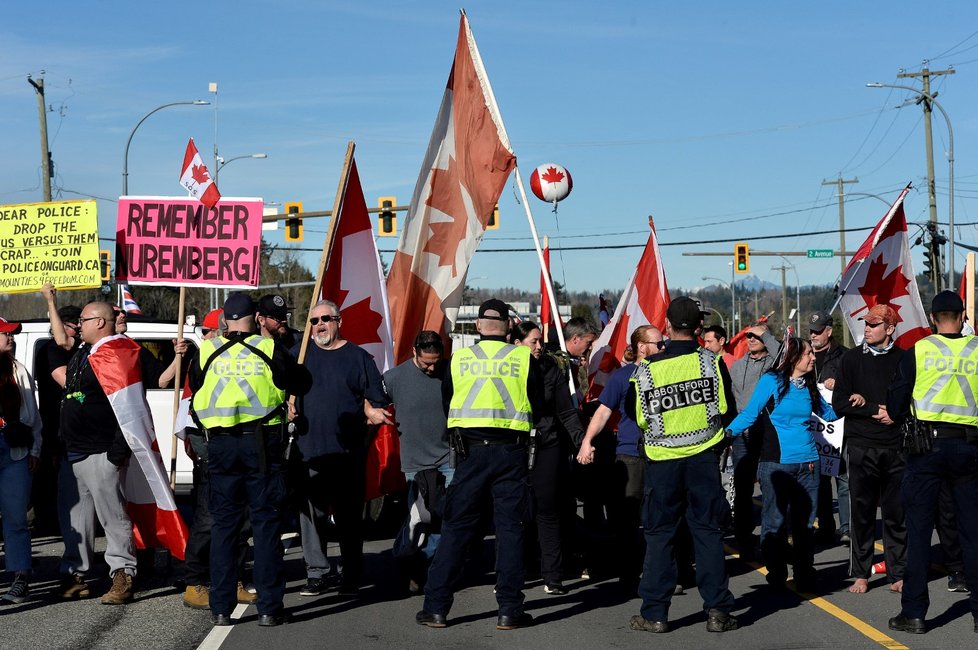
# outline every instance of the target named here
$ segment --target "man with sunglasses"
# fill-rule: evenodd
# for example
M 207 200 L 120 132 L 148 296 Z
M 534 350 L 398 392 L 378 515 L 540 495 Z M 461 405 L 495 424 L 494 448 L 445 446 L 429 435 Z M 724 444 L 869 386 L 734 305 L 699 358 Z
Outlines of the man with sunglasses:
M 876 513 L 878 504 L 882 515 L 883 537 L 887 579 L 893 592 L 901 592 L 906 561 L 906 527 L 900 493 L 906 459 L 901 451 L 902 433 L 889 416 L 886 409 L 887 389 L 895 376 L 905 351 L 895 346 L 893 337 L 898 320 L 895 310 L 886 304 L 876 304 L 862 317 L 864 332 L 862 345 L 848 351 L 842 356 L 832 397 L 833 410 L 845 417 L 846 458 L 848 467 L 851 508 L 851 544 L 849 573 L 856 579 L 848 590 L 852 593 L 867 593 L 873 563 L 876 534 Z
M 354 597 L 359 595 L 363 563 L 363 508 L 365 493 L 368 425 L 392 424 L 384 409 L 388 404 L 380 374 L 373 358 L 363 349 L 344 338 L 341 331 L 342 319 L 338 306 L 330 300 L 320 300 L 309 312 L 311 339 L 303 363 L 313 375 L 312 387 L 298 404 L 298 411 L 309 421 L 308 432 L 294 438 L 301 457 L 297 463 L 290 457 L 302 505 L 300 516 L 303 556 L 306 566 L 307 584 L 299 593 L 304 596 L 317 596 L 326 592 L 330 566 L 327 556 L 327 536 L 331 510 L 336 525 L 343 568 L 338 592 L 340 596 Z M 298 359 L 300 348 L 298 344 L 290 351 Z
M 733 508 L 735 537 L 741 557 L 747 559 L 755 557 L 757 553 L 757 537 L 754 533 L 755 525 L 753 498 L 764 428 L 763 423 L 758 421 L 741 436 L 735 437 L 731 444 L 731 455 L 733 466 L 734 499 Z M 730 370 L 732 392 L 738 412 L 748 405 L 760 377 L 773 367 L 780 344 L 771 333 L 766 323 L 760 323 L 750 328 L 746 334 L 748 353 L 733 363 Z

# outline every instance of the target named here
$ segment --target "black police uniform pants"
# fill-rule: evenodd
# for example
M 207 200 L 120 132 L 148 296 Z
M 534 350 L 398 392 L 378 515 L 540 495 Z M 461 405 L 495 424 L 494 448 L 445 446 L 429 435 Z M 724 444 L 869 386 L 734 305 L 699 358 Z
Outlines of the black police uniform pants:
M 184 578 L 187 585 L 210 585 L 210 562 L 211 536 L 213 521 L 210 510 L 210 471 L 208 461 L 195 461 L 193 473 L 194 512 L 185 553 L 185 571 Z M 243 581 L 248 547 L 248 540 L 251 536 L 251 529 L 245 513 L 242 511 L 235 557 L 235 563 L 238 579 Z
M 925 454 L 909 456 L 904 474 L 902 494 L 907 526 L 907 559 L 902 596 L 902 613 L 908 617 L 924 619 L 929 606 L 928 581 L 929 558 L 941 483 L 948 477 L 951 484 L 963 554 L 965 576 L 969 585 L 978 585 L 978 510 L 975 506 L 978 501 L 978 446 L 969 443 L 964 439 L 936 438 L 933 443 L 933 450 Z M 978 620 L 978 590 L 972 590 L 968 601 L 973 615 Z
M 237 601 L 236 586 L 238 578 L 236 556 L 241 520 L 246 509 L 251 519 L 254 537 L 254 581 L 258 595 L 257 609 L 260 615 L 275 615 L 282 611 L 285 586 L 283 548 L 280 536 L 282 516 L 286 493 L 284 469 L 282 463 L 282 443 L 280 435 L 270 435 L 265 441 L 267 472 L 262 472 L 259 467 L 256 435 L 220 435 L 210 439 L 208 446 L 211 485 L 210 508 L 213 519 L 210 559 L 211 563 L 211 588 L 209 596 L 212 613 L 216 615 L 230 615 Z
M 522 591 L 524 576 L 523 548 L 525 519 L 529 495 L 527 480 L 527 448 L 521 444 L 503 444 L 485 445 L 473 443 L 469 447 L 468 457 L 459 462 L 452 482 L 447 490 L 441 541 L 430 568 L 425 593 L 424 609 L 431 613 L 447 615 L 453 603 L 455 589 L 462 575 L 466 550 L 480 528 L 479 523 L 486 496 L 492 496 L 496 536 L 496 597 L 499 616 L 515 616 L 522 613 L 524 598 Z

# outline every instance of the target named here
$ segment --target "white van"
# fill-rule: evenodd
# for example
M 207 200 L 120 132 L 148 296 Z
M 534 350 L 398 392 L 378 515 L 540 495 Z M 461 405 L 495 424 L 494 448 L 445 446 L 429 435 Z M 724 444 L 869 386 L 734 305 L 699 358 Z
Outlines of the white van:
M 127 335 L 149 350 L 167 368 L 174 358 L 173 341 L 177 335 L 177 323 L 142 320 L 131 314 L 127 319 L 128 323 Z M 162 390 L 156 386 L 146 386 L 146 395 L 152 414 L 159 448 L 168 472 L 170 467 L 171 448 L 173 436 L 173 386 Z M 16 338 L 16 357 L 36 378 L 37 372 L 37 355 L 43 344 L 51 338 L 49 321 L 22 321 L 23 330 Z M 182 442 L 178 441 L 177 457 L 176 494 L 187 494 L 191 491 L 193 463 L 184 450 Z M 188 343 L 188 355 L 183 358 L 188 359 L 199 346 L 201 340 L 198 329 L 190 325 L 185 325 L 183 334 Z M 187 371 L 184 365 L 182 372 Z

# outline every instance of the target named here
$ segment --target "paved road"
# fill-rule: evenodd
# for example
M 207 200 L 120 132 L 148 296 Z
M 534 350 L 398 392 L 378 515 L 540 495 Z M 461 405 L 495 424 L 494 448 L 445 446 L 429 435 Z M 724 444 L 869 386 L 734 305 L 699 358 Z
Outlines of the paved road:
M 254 607 L 240 607 L 241 617 L 232 628 L 211 628 L 209 613 L 183 608 L 181 598 L 170 586 L 166 566 L 160 563 L 154 576 L 142 576 L 135 604 L 122 607 L 101 606 L 96 599 L 69 603 L 53 602 L 60 539 L 36 539 L 37 578 L 30 603 L 0 608 L 3 648 L 27 647 L 48 649 L 119 648 L 222 648 L 247 649 L 335 647 L 342 648 L 428 647 L 525 648 L 638 647 L 653 644 L 681 648 L 900 648 L 966 648 L 977 647 L 965 595 L 947 593 L 945 577 L 935 571 L 931 585 L 932 604 L 926 636 L 889 632 L 885 621 L 899 611 L 899 596 L 890 593 L 882 580 L 873 580 L 870 593 L 858 596 L 846 592 L 847 550 L 842 547 L 821 550 L 816 559 L 822 592 L 816 597 L 771 591 L 758 567 L 741 562 L 733 553 L 728 560 L 731 588 L 737 598 L 737 613 L 742 629 L 724 634 L 706 633 L 702 603 L 695 589 L 674 598 L 670 619 L 673 630 L 664 636 L 630 631 L 626 621 L 638 611 L 639 600 L 620 597 L 615 580 L 569 580 L 570 594 L 557 597 L 544 595 L 540 581 L 527 583 L 527 608 L 539 622 L 535 627 L 507 632 L 496 631 L 491 573 L 474 574 L 458 596 L 447 629 L 437 630 L 417 626 L 413 619 L 423 599 L 402 594 L 396 568 L 389 554 L 390 540 L 367 542 L 367 586 L 358 600 L 344 599 L 332 592 L 315 599 L 297 595 L 304 580 L 300 550 L 292 547 L 285 556 L 289 589 L 285 602 L 294 615 L 292 624 L 275 628 L 258 628 Z M 487 567 L 491 567 L 491 543 L 486 543 Z M 107 578 L 95 593 L 108 587 Z

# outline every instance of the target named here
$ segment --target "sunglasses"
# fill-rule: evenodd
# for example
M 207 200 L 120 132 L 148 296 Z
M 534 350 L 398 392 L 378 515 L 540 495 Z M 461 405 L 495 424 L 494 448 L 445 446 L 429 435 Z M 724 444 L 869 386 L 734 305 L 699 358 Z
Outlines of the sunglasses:
M 312 325 L 317 325 L 321 320 L 325 323 L 334 322 L 338 322 L 341 320 L 341 316 L 325 316 L 321 317 L 313 317 L 309 318 L 309 323 Z
M 641 341 L 641 343 L 653 345 L 660 350 L 664 349 L 665 345 L 666 345 L 664 341 L 658 340 L 660 341 Z
M 747 339 L 761 340 L 761 337 L 756 334 L 752 333 L 747 333 L 745 336 L 746 340 Z
M 866 322 L 864 323 L 866 327 L 871 328 L 875 328 L 885 324 L 883 321 L 879 321 L 881 322 L 874 323 Z

